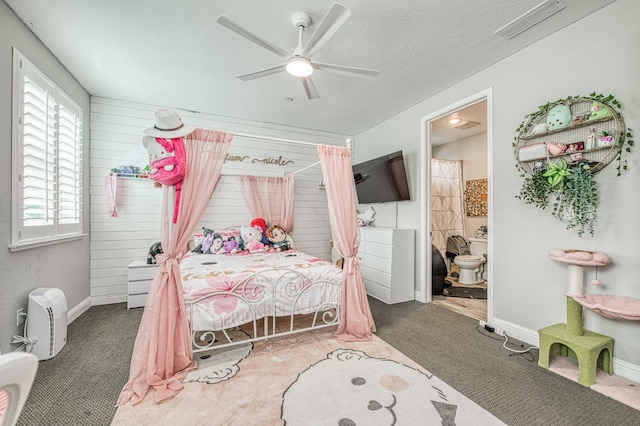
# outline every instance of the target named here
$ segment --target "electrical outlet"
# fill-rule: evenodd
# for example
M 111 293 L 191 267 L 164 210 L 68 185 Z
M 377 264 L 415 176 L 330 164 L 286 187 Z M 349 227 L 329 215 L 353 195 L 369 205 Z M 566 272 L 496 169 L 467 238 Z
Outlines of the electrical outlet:
M 497 328 L 495 328 L 495 333 L 500 336 L 504 336 L 505 334 L 504 330 Z
M 21 308 L 17 310 L 16 316 L 16 320 L 17 326 L 18 326 L 22 325 L 25 321 L 25 317 L 26 315 L 23 308 Z

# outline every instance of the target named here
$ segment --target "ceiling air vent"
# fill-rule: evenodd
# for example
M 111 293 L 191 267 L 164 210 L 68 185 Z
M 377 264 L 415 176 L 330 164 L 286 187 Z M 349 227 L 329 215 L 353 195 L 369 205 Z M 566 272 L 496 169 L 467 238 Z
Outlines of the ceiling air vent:
M 510 39 L 533 26 L 555 14 L 566 7 L 560 0 L 546 0 L 519 17 L 499 29 L 495 31 L 495 34 L 500 35 L 506 38 Z
M 459 123 L 452 126 L 454 128 L 463 130 L 466 129 L 479 125 L 480 123 L 472 121 L 463 121 Z

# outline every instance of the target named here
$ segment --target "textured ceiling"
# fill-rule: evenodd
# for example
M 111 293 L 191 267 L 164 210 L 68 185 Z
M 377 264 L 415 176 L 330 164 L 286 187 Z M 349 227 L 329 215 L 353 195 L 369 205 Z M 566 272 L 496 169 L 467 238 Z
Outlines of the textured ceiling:
M 351 16 L 342 27 L 311 59 L 320 62 L 381 70 L 376 79 L 359 79 L 317 71 L 312 76 L 321 98 L 308 101 L 301 83 L 296 77 L 281 73 L 245 82 L 234 77 L 281 64 L 283 59 L 215 23 L 219 15 L 224 14 L 245 28 L 287 51 L 292 51 L 298 43 L 297 31 L 290 20 L 294 12 L 305 11 L 312 17 L 308 38 L 333 2 L 321 0 L 217 0 L 93 0 L 4 0 L 92 95 L 199 111 L 208 113 L 346 134 L 356 135 L 398 113 L 608 4 L 614 0 L 562 0 L 566 8 L 516 37 L 507 39 L 494 34 L 496 30 L 539 4 L 541 0 L 404 0 L 343 0 L 343 4 L 351 9 Z

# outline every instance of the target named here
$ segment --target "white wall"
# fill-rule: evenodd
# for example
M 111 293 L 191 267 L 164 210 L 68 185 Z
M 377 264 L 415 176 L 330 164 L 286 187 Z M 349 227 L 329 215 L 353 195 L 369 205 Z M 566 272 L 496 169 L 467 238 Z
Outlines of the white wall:
M 110 217 L 106 211 L 104 178 L 113 167 L 133 165 L 143 168 L 148 162 L 147 153 L 141 143 L 144 128 L 153 126 L 156 106 L 93 97 L 91 101 L 92 111 L 91 188 L 91 294 L 94 304 L 116 303 L 126 301 L 127 287 L 127 264 L 136 259 L 145 259 L 151 244 L 160 240 L 160 225 L 162 189 L 155 188 L 149 179 L 118 179 L 117 194 L 117 217 Z M 214 230 L 237 225 L 250 225 L 251 219 L 233 174 L 244 174 L 281 176 L 317 162 L 318 158 L 315 146 L 286 144 L 235 137 L 228 152 L 229 156 L 248 157 L 243 161 L 227 161 L 222 170 L 223 175 L 196 231 L 205 226 Z M 326 193 L 316 187 L 323 176 L 318 165 L 295 175 L 294 195 L 295 225 L 291 235 L 297 248 L 319 257 L 330 259 L 330 231 Z M 344 146 L 347 136 L 178 110 L 184 122 L 198 127 Z M 259 159 L 280 157 L 290 164 L 282 165 L 260 163 Z
M 0 347 L 4 353 L 17 349 L 17 345 L 9 345 L 13 334 L 23 335 L 23 326 L 16 327 L 16 311 L 21 307 L 27 311 L 29 293 L 39 287 L 56 287 L 64 291 L 73 320 L 73 308 L 79 305 L 89 306 L 89 238 L 15 252 L 8 251 L 11 229 L 11 201 L 12 103 L 12 46 L 17 49 L 84 109 L 84 172 L 88 173 L 88 153 L 90 148 L 89 95 L 64 67 L 42 44 L 4 2 L 0 2 L 0 100 L 0 145 L 4 154 L 0 157 L 0 214 L 0 240 L 5 246 L 0 252 Z M 85 196 L 83 204 L 85 231 L 89 232 L 89 197 Z M 88 178 L 83 185 L 83 193 L 88 195 Z
M 410 156 L 412 194 L 417 194 L 415 201 L 402 204 L 399 212 L 403 225 L 418 228 L 420 223 L 419 206 L 422 201 L 418 175 L 420 142 L 420 118 L 493 87 L 492 169 L 488 178 L 493 181 L 490 233 L 493 251 L 493 318 L 488 319 L 515 337 L 537 344 L 537 330 L 549 325 L 565 321 L 565 291 L 567 287 L 567 267 L 548 260 L 548 250 L 555 247 L 605 251 L 613 258 L 613 265 L 598 270 L 598 277 L 605 285 L 600 289 L 589 284 L 596 271 L 586 268 L 587 292 L 630 296 L 640 300 L 640 271 L 637 260 L 640 237 L 638 183 L 640 179 L 640 153 L 637 148 L 628 157 L 629 171 L 617 178 L 614 163 L 596 176 L 601 199 L 595 237 L 578 237 L 576 231 L 565 230 L 565 224 L 553 218 L 550 213 L 525 204 L 516 198 L 522 182 L 516 169 L 512 145 L 517 127 L 525 115 L 536 111 L 538 106 L 571 95 L 587 95 L 594 92 L 614 95 L 623 105 L 622 113 L 629 128 L 640 129 L 640 86 L 638 82 L 640 34 L 637 18 L 640 14 L 640 2 L 633 0 L 619 0 L 609 6 L 430 98 L 358 136 L 358 155 L 368 157 L 398 148 L 406 149 Z M 585 328 L 614 337 L 614 371 L 640 382 L 640 322 L 609 320 L 587 311 L 585 315 Z

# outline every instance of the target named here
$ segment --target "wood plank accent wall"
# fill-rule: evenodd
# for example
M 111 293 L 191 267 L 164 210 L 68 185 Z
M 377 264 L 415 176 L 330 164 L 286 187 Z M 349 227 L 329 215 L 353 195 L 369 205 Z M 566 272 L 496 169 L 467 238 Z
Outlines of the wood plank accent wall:
M 147 153 L 141 143 L 144 129 L 154 124 L 156 110 L 161 107 L 97 97 L 91 99 L 90 197 L 91 201 L 91 272 L 90 285 L 93 304 L 103 304 L 125 302 L 127 291 L 127 264 L 136 259 L 145 259 L 151 245 L 160 240 L 159 234 L 161 214 L 162 189 L 155 187 L 149 179 L 118 178 L 116 199 L 117 217 L 107 215 L 104 186 L 105 177 L 112 168 L 131 165 L 143 168 L 148 162 Z M 249 225 L 252 218 L 248 213 L 234 176 L 238 174 L 277 176 L 293 172 L 318 161 L 315 146 L 297 145 L 235 137 L 228 152 L 229 156 L 248 157 L 243 161 L 226 161 L 222 171 L 223 175 L 196 231 L 205 226 L 215 229 L 238 225 Z M 291 234 L 297 248 L 319 257 L 330 259 L 330 231 L 326 193 L 316 187 L 322 178 L 320 165 L 295 174 L 295 227 Z M 185 123 L 205 128 L 336 145 L 343 145 L 349 136 L 225 117 L 176 109 Z M 259 161 L 266 158 L 293 161 L 287 165 L 265 164 Z

